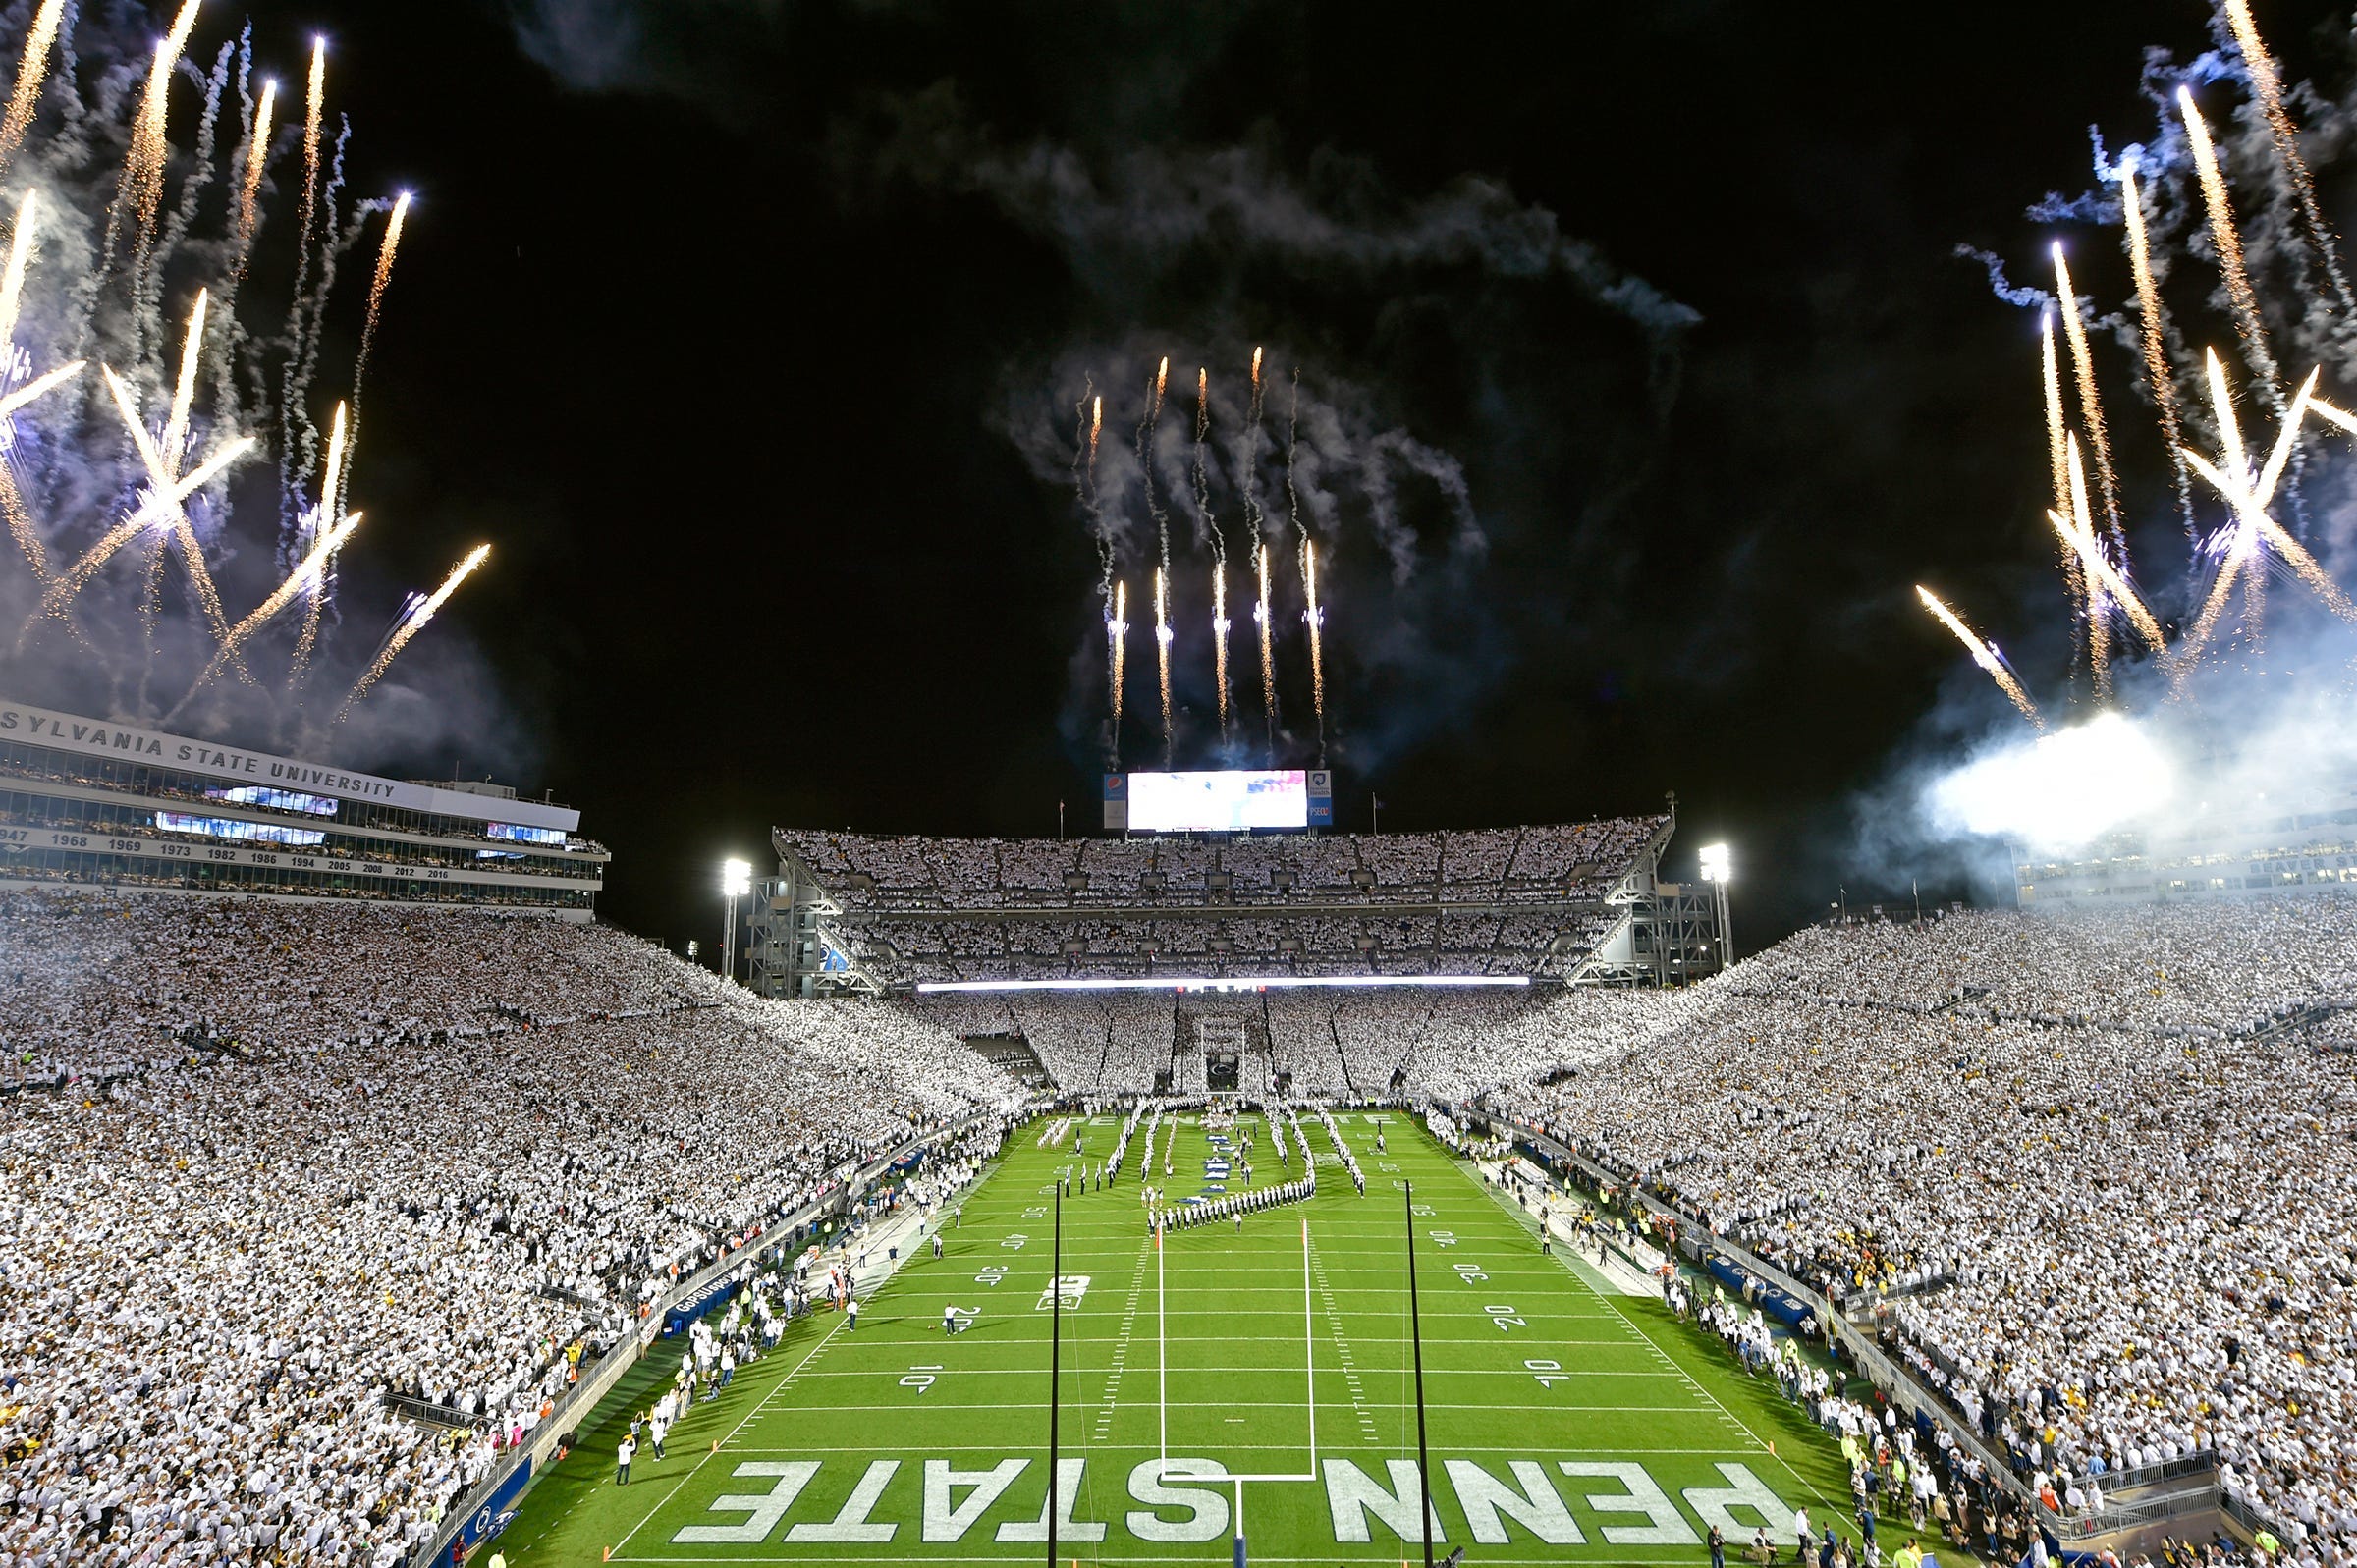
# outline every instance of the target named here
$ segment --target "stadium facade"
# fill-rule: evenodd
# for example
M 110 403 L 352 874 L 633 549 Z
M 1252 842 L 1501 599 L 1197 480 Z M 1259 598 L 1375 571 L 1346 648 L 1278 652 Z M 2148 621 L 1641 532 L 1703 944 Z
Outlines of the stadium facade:
M 180 893 L 360 899 L 401 904 L 495 906 L 513 912 L 588 921 L 609 855 L 602 846 L 578 837 L 579 812 L 551 802 L 520 799 L 510 787 L 474 782 L 427 783 L 396 780 L 0 699 L 0 887 L 98 887 Z
M 1055 839 L 964 839 L 773 829 L 779 874 L 759 887 L 748 925 L 751 986 L 768 997 L 1070 988 L 1142 989 L 1675 983 L 1714 971 L 1721 948 L 1711 890 L 1663 881 L 1660 859 L 1675 828 L 1674 797 L 1664 814 L 1555 826 L 1386 835 L 1195 833 Z
M 2040 856 L 2016 845 L 2013 858 L 2017 902 L 2023 908 L 2051 909 L 2191 899 L 2235 899 L 2357 890 L 2357 787 L 2344 784 L 2326 789 L 2195 806 L 2158 826 L 2110 835 L 2071 857 Z

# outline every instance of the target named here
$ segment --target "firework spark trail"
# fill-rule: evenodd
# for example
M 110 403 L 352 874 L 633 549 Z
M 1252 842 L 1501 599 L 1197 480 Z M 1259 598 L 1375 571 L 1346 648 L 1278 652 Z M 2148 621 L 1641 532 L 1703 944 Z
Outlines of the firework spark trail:
M 345 162 L 350 136 L 350 121 L 342 121 L 320 193 L 317 252 L 308 295 L 297 297 L 290 316 L 291 369 L 281 401 L 290 432 L 282 456 L 282 474 L 306 474 L 318 452 L 318 430 L 308 415 L 309 393 L 319 368 L 327 306 L 336 285 L 341 257 L 358 244 L 371 214 L 385 207 L 381 202 L 363 200 L 344 227 L 338 227 L 339 199 L 345 186 Z M 288 492 L 291 498 L 300 487 L 289 479 Z
M 2062 402 L 2058 354 L 2052 311 L 2042 317 L 2042 370 L 2054 508 L 2065 512 L 2069 505 L 2066 458 L 2066 427 Z M 2061 555 L 2072 617 L 2085 615 L 2086 585 L 2076 550 L 2065 549 Z
M 314 539 L 331 531 L 343 509 L 345 457 L 347 444 L 347 406 L 339 403 L 333 416 L 319 503 L 310 514 L 307 532 Z M 307 590 L 303 619 L 288 676 L 289 690 L 303 684 L 319 634 L 327 596 L 330 558 L 322 558 L 319 570 L 308 577 L 303 585 Z
M 1160 699 L 1166 771 L 1173 766 L 1174 749 L 1173 709 L 1170 678 L 1172 634 L 1168 620 L 1167 585 L 1168 569 L 1157 569 L 1155 582 L 1156 634 Z
M 166 424 L 157 446 L 167 473 L 177 472 L 183 454 L 195 388 L 196 375 L 208 304 L 208 291 L 199 288 L 192 307 L 185 339 L 181 363 Z
M 2190 672 L 2211 639 L 2235 581 L 2249 569 L 2254 542 L 2250 529 L 2238 523 L 2217 576 L 2190 631 L 2182 638 L 2176 654 L 2176 668 L 2182 673 Z
M 1278 705 L 1273 657 L 1273 615 L 1271 601 L 1269 551 L 1265 539 L 1256 538 L 1254 545 L 1255 563 L 1258 575 L 1259 597 L 1254 613 L 1259 628 L 1259 640 L 1264 697 L 1264 716 L 1269 759 L 1273 767 L 1275 752 L 1274 737 L 1278 715 Z
M 356 425 L 358 416 L 362 387 L 406 217 L 411 201 L 411 193 L 404 190 L 398 196 L 391 211 L 368 296 L 361 337 L 353 374 L 351 401 Z
M 1088 519 L 1091 535 L 1099 550 L 1101 566 L 1100 596 L 1110 603 L 1113 559 L 1110 546 L 1101 526 L 1092 495 L 1097 435 L 1101 428 L 1101 400 L 1096 400 L 1095 421 L 1092 426 L 1091 409 L 1094 378 L 1087 378 L 1076 406 L 1075 449 L 1071 466 L 1075 500 Z
M 2339 592 L 2308 554 L 2269 516 L 2267 509 L 2294 449 L 2299 422 L 2311 405 L 2317 374 L 2304 381 L 2278 431 L 2276 445 L 2263 470 L 2253 479 L 2224 366 L 2214 349 L 2207 353 L 2207 377 L 2220 440 L 2222 460 L 2217 467 L 2187 449 L 2186 460 L 2226 497 L 2236 514 L 2234 534 L 2194 626 L 2179 646 L 2176 668 L 2180 681 L 2199 660 L 2238 580 L 2244 588 L 2244 623 L 2246 635 L 2255 647 L 2263 636 L 2265 579 L 2262 541 L 2275 541 L 2287 563 L 2305 562 L 2316 573 L 2311 580 L 2330 605 Z
M 5 514 L 10 534 L 44 591 L 54 582 L 48 554 L 4 454 L 0 454 L 0 512 Z M 32 229 L 33 196 L 28 192 L 20 208 L 17 237 L 4 276 L 0 276 L 0 349 L 8 345 L 16 319 L 26 253 Z M 0 398 L 0 424 L 47 393 L 76 379 L 85 367 L 85 361 L 76 360 L 52 370 Z
M 2293 455 L 2301 419 L 2311 410 L 2346 432 L 2357 435 L 2357 418 L 2313 395 L 2321 371 L 2313 371 L 2295 395 L 2287 423 L 2278 433 L 2276 444 L 2253 484 L 2246 487 L 2233 482 L 2230 471 L 2220 471 L 2196 454 L 2187 453 L 2187 461 L 2229 500 L 2254 542 L 2263 542 L 2339 617 L 2357 621 L 2357 608 L 2313 555 L 2270 514 L 2268 508 Z
M 1158 569 L 1167 575 L 1170 562 L 1168 512 L 1157 494 L 1155 474 L 1159 418 L 1167 384 L 1168 356 L 1161 360 L 1157 373 L 1146 390 L 1145 409 L 1135 433 L 1134 452 L 1140 466 L 1147 509 L 1156 530 Z
M 2046 418 L 2050 447 L 2050 465 L 2056 507 L 2067 504 L 2067 485 L 2064 446 L 2066 424 L 2062 406 L 2057 349 L 2055 336 L 2053 315 L 2050 310 L 2042 319 L 2042 364 Z
M 305 364 L 308 330 L 306 302 L 310 297 L 315 235 L 319 222 L 325 88 L 325 36 L 316 35 L 306 78 L 305 115 L 301 139 L 303 173 L 295 228 L 296 266 L 287 331 L 287 353 L 279 400 L 284 425 L 280 445 L 282 508 L 291 508 L 297 487 L 293 474 L 308 472 L 316 435 L 302 397 L 310 379 Z M 282 509 L 282 524 L 291 524 L 294 518 Z
M 1146 411 L 1137 432 L 1136 445 L 1148 512 L 1155 525 L 1158 559 L 1155 579 L 1156 647 L 1166 770 L 1171 767 L 1174 747 L 1170 678 L 1170 632 L 1167 614 L 1167 585 L 1170 568 L 1169 513 L 1156 492 L 1156 472 L 1159 418 L 1166 393 L 1169 358 L 1162 357 L 1147 395 Z
M 132 220 L 134 256 L 143 256 L 152 239 L 155 217 L 161 201 L 165 169 L 170 150 L 167 137 L 168 89 L 173 72 L 193 27 L 199 0 L 186 0 L 166 36 L 159 42 L 135 119 L 121 182 L 116 212 L 110 216 L 106 251 L 111 255 L 120 215 L 127 211 Z
M 484 544 L 476 547 L 458 565 L 431 595 L 408 614 L 369 669 L 354 686 L 331 723 L 340 724 L 373 684 L 380 678 L 402 650 L 435 616 L 463 582 L 479 568 L 490 553 L 490 545 Z
M 1301 542 L 1301 560 L 1306 605 L 1304 619 L 1308 633 L 1320 762 L 1321 767 L 1325 766 L 1325 685 L 1322 658 L 1322 630 L 1323 613 L 1318 600 L 1315 542 L 1304 536 Z
M 1918 585 L 1916 590 L 1925 607 L 1963 643 L 1975 663 L 1984 670 L 2029 722 L 2043 732 L 2045 725 L 2035 705 L 1993 648 L 1984 642 L 1956 616 L 1927 588 Z
M 2222 0 L 2224 10 L 2246 67 L 2247 77 L 2268 122 L 2278 156 L 2344 318 L 2357 316 L 2357 304 L 2337 255 L 2332 236 L 2321 212 L 2310 173 L 2299 153 L 2297 126 L 2284 107 L 2279 74 L 2256 27 L 2246 0 Z
M 1264 395 L 1261 377 L 1262 350 L 1256 347 L 1253 352 L 1250 375 L 1250 392 L 1247 410 L 1241 494 L 1245 513 L 1245 524 L 1250 535 L 1258 544 L 1266 520 L 1258 498 L 1258 449 L 1264 409 Z
M 2120 605 L 2137 631 L 2157 653 L 2165 649 L 2165 640 L 2160 625 L 2141 599 L 2103 555 L 2100 544 L 2068 517 L 2050 509 L 2045 515 L 2062 543 L 2080 556 L 2091 578 L 2099 582 L 2112 601 Z
M 170 536 L 182 553 L 184 567 L 217 643 L 227 641 L 230 628 L 219 595 L 203 557 L 202 547 L 180 498 L 180 478 L 141 421 L 134 394 L 111 369 L 102 366 L 102 374 L 134 444 L 147 471 L 152 495 L 173 497 L 164 510 Z M 242 661 L 233 656 L 233 665 L 242 679 L 252 680 Z
M 213 180 L 220 111 L 237 54 L 236 43 L 223 43 L 209 72 L 202 74 L 198 114 L 188 172 L 181 184 L 177 205 L 162 218 L 153 254 L 168 258 L 178 254 L 205 203 L 204 194 Z M 165 283 L 162 267 L 150 265 L 137 277 L 135 303 L 150 316 L 160 312 L 160 298 Z
M 2180 111 L 2206 202 L 2214 247 L 2227 291 L 2239 336 L 2275 410 L 2280 415 L 2285 407 L 2277 364 L 2269 346 L 2235 224 L 2229 195 L 2207 129 L 2188 87 L 2180 85 L 2178 95 Z
M 1223 748 L 1229 740 L 1230 715 L 1227 639 L 1230 623 L 1226 610 L 1225 570 L 1226 565 L 1225 540 L 1210 504 L 1207 447 L 1210 427 L 1207 366 L 1198 371 L 1198 402 L 1194 426 L 1191 478 L 1198 522 L 1213 552 L 1213 622 L 1218 722 Z
M 1102 397 L 1095 396 L 1090 399 L 1090 410 L 1086 438 L 1085 480 L 1085 500 L 1099 547 L 1105 587 L 1110 593 L 1114 554 L 1112 538 L 1104 520 L 1096 475 L 1098 452 L 1103 423 Z
M 0 514 L 4 514 L 10 534 L 31 569 L 37 583 L 45 589 L 52 580 L 52 570 L 46 547 L 35 528 L 12 471 L 4 460 L 0 460 Z
M 2304 547 L 2262 509 L 2265 505 L 2233 485 L 2229 477 L 2215 469 L 2196 454 L 2187 459 L 2200 474 L 2227 495 L 2237 509 L 2241 534 L 2250 540 L 2255 555 L 2262 543 L 2324 601 L 2331 612 L 2345 620 L 2357 621 L 2357 606 Z
M 1120 733 L 1124 713 L 1124 694 L 1125 679 L 1125 583 L 1117 581 L 1114 586 L 1112 615 L 1107 623 L 1109 645 L 1113 753 L 1117 762 L 1120 754 Z
M 265 80 L 250 131 L 245 167 L 241 184 L 234 245 L 233 280 L 243 282 L 248 264 L 251 245 L 258 230 L 260 213 L 260 189 L 267 163 L 277 86 L 275 79 Z
M 2086 573 L 2082 564 L 2081 572 L 2086 591 L 2086 621 L 2090 669 L 2099 702 L 2110 695 L 2110 605 L 2100 581 Z M 2069 516 L 2079 537 L 2074 555 L 2090 547 L 2100 553 L 2102 544 L 2095 531 L 2088 504 L 2085 479 L 2075 434 L 2066 438 L 2066 462 L 2070 495 Z
M 1228 663 L 1228 634 L 1231 623 L 1227 613 L 1225 560 L 1216 560 L 1213 565 L 1215 655 L 1215 677 L 1218 687 L 1218 709 L 1223 748 L 1229 739 L 1230 716 Z
M 1207 446 L 1210 427 L 1207 366 L 1198 371 L 1198 401 L 1194 423 L 1191 473 L 1192 492 L 1198 519 L 1216 562 L 1225 562 L 1225 542 L 1210 505 Z
M 1288 511 L 1288 520 L 1300 542 L 1306 547 L 1308 535 L 1302 519 L 1296 481 L 1296 468 L 1298 418 L 1298 388 L 1299 374 L 1296 366 L 1291 378 L 1285 474 Z
M 42 616 L 63 618 L 80 592 L 102 567 L 118 552 L 190 496 L 197 492 L 256 445 L 251 437 L 241 437 L 229 443 L 172 486 L 169 500 L 149 492 L 137 508 L 53 579 L 50 588 L 20 632 L 18 647 Z
M 1320 767 L 1326 766 L 1326 693 L 1322 654 L 1323 612 L 1317 596 L 1315 549 L 1302 518 L 1296 480 L 1299 372 L 1297 366 L 1291 375 L 1285 474 L 1289 522 L 1297 538 L 1305 592 L 1305 621 L 1310 648 L 1313 696 Z
M 0 271 L 0 347 L 13 343 L 14 330 L 21 311 L 23 284 L 37 224 L 37 191 L 28 189 L 20 202 L 4 271 Z
M 161 722 L 167 724 L 209 682 L 236 648 L 260 629 L 300 594 L 309 589 L 324 570 L 329 560 L 347 543 L 361 522 L 363 514 L 354 513 L 321 537 L 299 566 L 278 586 L 271 595 L 233 627 L 229 639 L 217 651 L 192 685 Z
M 0 420 L 4 420 L 48 392 L 75 379 L 85 367 L 86 361 L 76 360 L 50 371 L 0 399 Z
M 1118 739 L 1121 703 L 1121 656 L 1111 629 L 1121 619 L 1117 601 L 1120 590 L 1114 578 L 1115 553 L 1113 537 L 1105 521 L 1096 476 L 1098 452 L 1103 424 L 1102 398 L 1091 391 L 1092 382 L 1085 384 L 1081 405 L 1081 449 L 1075 460 L 1075 482 L 1100 557 L 1100 597 L 1106 613 L 1109 632 L 1108 680 L 1112 694 L 1114 760 L 1118 761 Z
M 40 89 L 46 80 L 49 56 L 58 36 L 66 0 L 42 0 L 27 35 L 17 76 L 5 111 L 0 113 L 0 168 L 4 168 L 23 144 L 24 137 L 37 110 Z
M 2119 512 L 2117 476 L 2112 463 L 2107 425 L 2100 399 L 2086 331 L 2061 245 L 2058 241 L 2051 247 L 2057 281 L 2057 297 L 2064 313 L 2064 330 L 2071 352 L 2083 422 L 2089 438 L 2101 497 L 2103 529 L 2114 552 L 2125 552 L 2125 539 Z
M 1264 703 L 1264 724 L 1270 764 L 1274 764 L 1278 702 L 1274 666 L 1274 622 L 1271 596 L 1269 549 L 1265 534 L 1265 514 L 1259 501 L 1257 482 L 1258 447 L 1264 412 L 1263 349 L 1257 346 L 1252 353 L 1241 488 L 1247 532 L 1252 541 L 1260 590 L 1254 616 L 1258 623 Z
M 2166 319 L 2151 263 L 2148 238 L 2133 158 L 2121 167 L 2122 198 L 2127 247 L 2139 302 L 2141 344 L 2148 381 L 2154 398 L 2172 469 L 2183 529 L 2189 542 L 2198 537 L 2192 506 L 2191 476 L 2181 452 L 2182 426 L 2173 372 L 2166 353 Z
M 302 136 L 303 180 L 297 217 L 297 243 L 298 254 L 295 294 L 300 301 L 307 282 L 311 244 L 317 205 L 324 104 L 325 65 L 325 37 L 316 36 L 307 78 L 305 122 Z

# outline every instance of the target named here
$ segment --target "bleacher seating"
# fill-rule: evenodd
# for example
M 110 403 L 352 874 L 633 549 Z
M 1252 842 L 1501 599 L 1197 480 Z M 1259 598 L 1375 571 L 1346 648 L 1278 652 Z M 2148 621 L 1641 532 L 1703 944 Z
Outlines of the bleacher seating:
M 891 988 L 928 981 L 1190 973 L 1213 975 L 1568 974 L 1613 922 L 1602 900 L 1641 855 L 1660 844 L 1669 820 L 1649 816 L 1573 825 L 1413 835 L 1093 838 L 1074 841 L 900 838 L 781 829 L 772 834 L 781 855 L 797 861 L 842 911 L 827 922 L 829 937 L 872 981 Z

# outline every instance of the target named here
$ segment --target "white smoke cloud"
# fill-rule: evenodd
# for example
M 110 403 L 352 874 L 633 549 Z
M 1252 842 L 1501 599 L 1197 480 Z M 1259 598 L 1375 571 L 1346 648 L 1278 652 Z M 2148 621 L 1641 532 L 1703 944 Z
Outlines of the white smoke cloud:
M 2146 825 L 2178 802 L 2179 760 L 2154 736 L 2153 727 L 2112 711 L 2047 734 L 2021 738 L 1994 747 L 1933 784 L 1927 801 L 1934 826 L 1956 833 L 2005 838 L 2042 851 L 2065 851 L 2095 842 L 2101 836 L 2133 825 Z

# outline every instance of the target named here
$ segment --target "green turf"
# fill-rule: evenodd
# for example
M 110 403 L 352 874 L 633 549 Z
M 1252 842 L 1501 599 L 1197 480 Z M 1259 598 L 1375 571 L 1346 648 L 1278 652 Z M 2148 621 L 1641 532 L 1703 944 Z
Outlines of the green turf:
M 1316 1477 L 1245 1482 L 1242 1507 L 1254 1562 L 1391 1563 L 1419 1557 L 1412 1487 L 1416 1437 L 1408 1337 L 1402 1180 L 1413 1180 L 1429 1445 L 1443 1547 L 1466 1543 L 1474 1563 L 1697 1561 L 1715 1506 L 1748 1534 L 1764 1521 L 1788 1555 L 1792 1505 L 1851 1529 L 1839 1454 L 1778 1394 L 1654 1302 L 1602 1295 L 1563 1262 L 1539 1255 L 1529 1228 L 1442 1148 L 1395 1116 L 1379 1159 L 1368 1117 L 1340 1118 L 1370 1181 L 1362 1200 L 1323 1148 L 1319 1199 L 1170 1237 L 1158 1263 L 1131 1179 L 1064 1204 L 1064 1275 L 1088 1281 L 1064 1318 L 1061 1445 L 1069 1493 L 1058 1557 L 1087 1563 L 1228 1562 L 1234 1487 L 1178 1481 L 1154 1494 L 1166 1419 L 1169 1455 L 1240 1473 Z M 531 1491 L 500 1545 L 515 1568 L 613 1561 L 1040 1562 L 1045 1554 L 1051 1185 L 1070 1151 L 1037 1147 L 1041 1124 L 1017 1134 L 972 1195 L 940 1262 L 922 1254 L 866 1302 L 855 1334 L 836 1313 L 816 1314 L 672 1433 L 667 1461 L 642 1451 L 628 1488 L 614 1483 L 626 1398 L 610 1399 L 583 1446 Z M 1195 1191 L 1210 1144 L 1192 1117 L 1180 1126 L 1171 1190 Z M 1255 1116 L 1257 1181 L 1283 1180 L 1265 1125 Z M 980 1309 L 974 1328 L 945 1339 L 941 1309 L 948 1303 Z M 1093 1156 L 1111 1147 L 1116 1121 L 1081 1124 Z M 1315 1364 L 1315 1470 L 1304 1361 L 1305 1331 Z M 1730 1487 L 1774 1493 L 1772 1511 L 1735 1500 Z M 1300 1224 L 1310 1227 L 1307 1324 Z M 638 1379 L 677 1358 L 661 1344 Z M 652 1395 L 644 1380 L 622 1393 L 641 1407 Z

